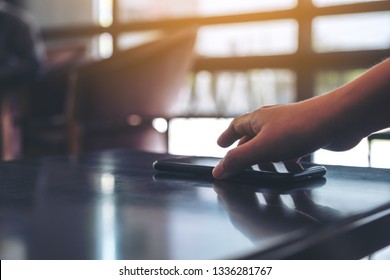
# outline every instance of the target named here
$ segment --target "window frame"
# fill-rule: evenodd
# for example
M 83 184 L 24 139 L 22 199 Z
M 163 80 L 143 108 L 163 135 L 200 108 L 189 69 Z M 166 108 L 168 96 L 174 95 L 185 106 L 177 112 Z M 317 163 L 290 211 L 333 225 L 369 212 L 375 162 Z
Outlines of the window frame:
M 58 28 L 48 28 L 43 31 L 43 38 L 48 41 L 67 38 L 90 37 L 106 33 L 112 34 L 113 42 L 113 53 L 119 50 L 118 44 L 119 36 L 123 33 L 153 30 L 170 30 L 178 27 L 218 25 L 225 24 L 290 19 L 296 20 L 298 24 L 298 47 L 295 53 L 278 55 L 231 57 L 200 57 L 196 59 L 193 68 L 193 72 L 206 71 L 246 71 L 251 69 L 268 68 L 280 68 L 289 69 L 296 73 L 296 83 L 297 101 L 306 99 L 314 96 L 315 76 L 319 71 L 328 70 L 348 70 L 358 68 L 367 68 L 390 56 L 390 49 L 347 51 L 315 53 L 313 49 L 312 42 L 312 22 L 314 18 L 321 16 L 390 11 L 390 0 L 330 6 L 317 7 L 311 1 L 303 0 L 298 0 L 296 6 L 290 9 L 282 10 L 229 15 L 186 17 L 151 21 L 129 22 L 119 22 L 118 6 L 119 0 L 113 0 L 113 21 L 111 26 L 103 27 L 94 25 Z

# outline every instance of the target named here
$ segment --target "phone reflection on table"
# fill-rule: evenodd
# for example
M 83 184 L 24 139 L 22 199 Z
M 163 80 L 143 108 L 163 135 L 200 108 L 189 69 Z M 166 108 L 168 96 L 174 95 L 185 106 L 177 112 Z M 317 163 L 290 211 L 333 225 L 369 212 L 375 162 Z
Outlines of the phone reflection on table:
M 253 242 L 263 238 L 291 232 L 337 219 L 342 216 L 340 212 L 332 208 L 318 204 L 311 198 L 311 192 L 310 188 L 297 190 L 289 192 L 282 192 L 276 188 L 260 192 L 256 192 L 247 188 L 238 186 L 234 183 L 223 181 L 214 181 L 214 189 L 218 196 L 220 202 L 226 210 L 233 225 Z M 316 188 L 320 184 L 325 185 L 326 179 L 320 181 L 316 180 Z M 291 204 L 287 202 L 286 197 L 289 197 Z

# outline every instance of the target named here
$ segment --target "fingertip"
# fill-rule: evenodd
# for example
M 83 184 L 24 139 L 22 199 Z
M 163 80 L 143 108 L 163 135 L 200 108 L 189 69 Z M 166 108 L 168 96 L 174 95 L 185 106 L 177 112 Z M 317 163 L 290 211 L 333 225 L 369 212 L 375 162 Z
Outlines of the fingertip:
M 245 141 L 242 144 L 228 151 L 223 160 L 213 169 L 212 174 L 215 179 L 223 179 L 228 178 L 236 174 L 258 162 L 259 156 L 258 152 L 256 152 L 256 148 L 253 143 L 253 141 Z
M 218 146 L 223 147 L 225 147 L 224 142 L 222 138 L 222 134 L 217 140 L 217 142 Z
M 231 144 L 228 137 L 227 138 L 226 133 L 222 133 L 224 134 L 221 134 L 217 140 L 217 144 L 221 147 L 225 148 L 230 146 Z
M 231 146 L 235 141 L 239 140 L 242 136 L 243 135 L 238 134 L 235 130 L 230 127 L 224 131 L 219 137 L 217 140 L 217 144 L 222 147 L 225 148 Z
M 212 174 L 215 179 L 220 179 L 224 178 L 224 169 L 222 164 L 220 162 L 217 166 L 216 165 L 212 171 Z

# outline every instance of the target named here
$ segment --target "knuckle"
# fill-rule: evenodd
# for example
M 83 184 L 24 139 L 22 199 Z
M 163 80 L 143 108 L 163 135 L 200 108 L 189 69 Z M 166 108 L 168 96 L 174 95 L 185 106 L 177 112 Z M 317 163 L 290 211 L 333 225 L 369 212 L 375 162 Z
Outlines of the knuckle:
M 242 115 L 241 115 L 233 119 L 233 121 L 231 123 L 233 127 L 236 127 L 240 125 L 242 121 L 243 120 L 250 114 L 244 114 Z
M 223 165 L 226 170 L 230 170 L 230 169 L 234 168 L 234 164 L 236 161 L 236 152 L 235 154 L 234 150 L 229 150 L 226 154 L 224 159 L 223 161 Z

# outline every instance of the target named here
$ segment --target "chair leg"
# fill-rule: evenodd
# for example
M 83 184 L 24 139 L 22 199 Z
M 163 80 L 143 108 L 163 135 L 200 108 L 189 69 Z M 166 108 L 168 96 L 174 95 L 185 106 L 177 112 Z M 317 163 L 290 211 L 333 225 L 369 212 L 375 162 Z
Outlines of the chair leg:
M 80 154 L 81 150 L 81 143 L 82 135 L 81 137 L 82 131 L 82 129 L 80 125 L 76 123 L 72 123 L 68 128 L 68 133 L 69 153 L 73 155 L 77 155 Z
M 22 151 L 22 147 L 21 130 L 18 123 L 17 125 L 16 123 L 19 117 L 18 108 L 15 108 L 15 102 L 19 106 L 18 97 L 19 91 L 13 92 L 4 92 L 1 97 L 0 104 L 0 154 L 1 160 L 12 160 L 21 157 Z

